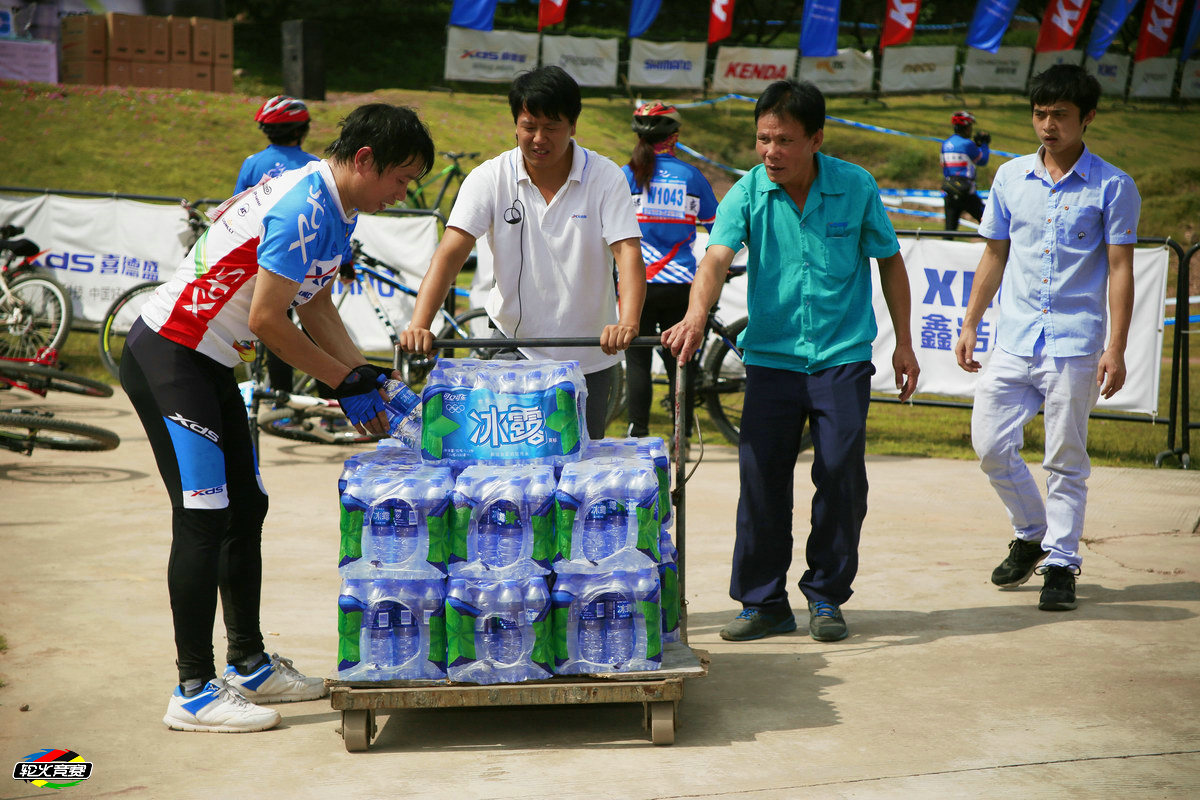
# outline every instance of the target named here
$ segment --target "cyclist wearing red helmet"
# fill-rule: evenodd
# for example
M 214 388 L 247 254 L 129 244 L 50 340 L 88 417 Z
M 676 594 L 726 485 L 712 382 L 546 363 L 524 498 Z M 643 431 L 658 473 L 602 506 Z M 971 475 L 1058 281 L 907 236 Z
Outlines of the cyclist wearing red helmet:
M 942 190 L 945 196 L 945 230 L 957 231 L 961 213 L 966 212 L 978 221 L 982 219 L 984 205 L 976 190 L 976 167 L 987 165 L 989 158 L 990 134 L 983 130 L 973 134 L 975 117 L 965 109 L 952 114 L 953 135 L 942 142 L 941 159 L 944 176 Z
M 288 170 L 298 168 L 319 158 L 302 150 L 301 145 L 309 130 L 310 116 L 306 105 L 300 100 L 284 95 L 279 95 L 266 100 L 256 113 L 255 120 L 270 142 L 267 148 L 246 158 L 239 173 L 234 193 L 239 193 L 255 185 L 264 177 L 274 177 Z

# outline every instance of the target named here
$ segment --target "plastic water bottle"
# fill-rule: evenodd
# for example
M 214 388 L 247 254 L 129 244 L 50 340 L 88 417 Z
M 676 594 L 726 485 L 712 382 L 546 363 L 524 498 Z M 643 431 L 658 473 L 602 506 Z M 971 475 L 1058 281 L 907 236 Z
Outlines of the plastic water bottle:
M 416 603 L 410 600 L 408 604 L 396 603 L 394 612 L 393 629 L 395 667 L 399 667 L 407 663 L 416 656 L 420 648 L 420 613 Z
M 633 653 L 634 638 L 633 625 L 633 603 L 630 598 L 632 591 L 623 573 L 615 572 L 614 577 L 621 585 L 621 589 L 608 595 L 608 615 L 605 633 L 607 654 L 606 662 L 615 665 L 620 665 L 629 661 Z
M 389 434 L 394 438 L 411 446 L 420 443 L 422 417 L 421 398 L 399 379 L 382 379 L 381 387 L 385 395 L 385 410 L 389 423 Z
M 599 499 L 590 505 L 581 523 L 582 533 L 582 549 L 584 558 L 596 563 L 611 553 L 608 548 L 610 537 L 608 529 L 610 522 L 609 504 L 607 500 Z
M 368 609 L 368 656 L 373 669 L 391 669 L 397 665 L 397 652 L 393 628 L 395 622 L 398 603 L 390 600 L 380 600 Z
M 397 564 L 407 561 L 416 550 L 418 535 L 418 524 L 419 514 L 413 506 L 404 500 L 396 498 L 386 498 L 373 505 L 370 511 L 370 526 L 376 559 L 384 563 Z
M 526 616 L 525 625 L 531 629 L 533 624 L 542 617 L 550 601 L 550 594 L 545 580 L 540 577 L 530 578 L 524 593 L 524 604 Z
M 521 589 L 515 581 L 505 581 L 500 584 L 496 597 L 493 625 L 492 648 L 487 655 L 497 664 L 509 665 L 518 663 L 522 656 L 522 626 L 524 611 Z
M 520 559 L 523 550 L 524 528 L 521 522 L 519 506 L 509 500 L 498 500 L 488 507 L 479 520 L 478 532 L 480 558 L 490 568 L 503 568 L 515 563 Z
M 594 599 L 580 608 L 578 635 L 579 659 L 597 664 L 606 663 L 605 654 L 605 642 L 606 604 L 603 596 Z

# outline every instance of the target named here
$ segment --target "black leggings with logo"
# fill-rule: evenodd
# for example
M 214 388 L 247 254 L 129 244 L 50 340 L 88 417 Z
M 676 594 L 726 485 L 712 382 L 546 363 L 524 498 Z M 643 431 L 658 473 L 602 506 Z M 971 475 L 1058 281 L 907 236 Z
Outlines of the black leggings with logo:
M 264 652 L 259 617 L 261 586 L 261 533 L 269 502 L 259 479 L 244 406 L 233 370 L 161 336 L 138 321 L 130 332 L 120 364 L 121 381 L 145 429 L 172 506 L 172 543 L 168 568 L 168 586 L 174 624 L 179 680 L 215 678 L 213 636 L 217 599 L 220 595 L 227 638 L 227 663 Z

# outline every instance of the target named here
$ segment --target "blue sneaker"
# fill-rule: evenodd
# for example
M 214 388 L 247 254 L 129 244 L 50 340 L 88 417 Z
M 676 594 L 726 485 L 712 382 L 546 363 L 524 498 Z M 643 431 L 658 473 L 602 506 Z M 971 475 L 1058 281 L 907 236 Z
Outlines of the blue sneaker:
M 771 614 L 756 608 L 746 608 L 736 618 L 721 629 L 720 637 L 729 641 L 746 641 L 759 639 L 772 635 L 788 633 L 796 630 L 797 626 L 794 615 L 789 611 L 785 614 Z
M 240 733 L 267 730 L 278 724 L 281 718 L 277 711 L 252 704 L 237 690 L 218 677 L 208 682 L 198 694 L 188 697 L 183 694 L 181 687 L 177 686 L 170 699 L 167 712 L 162 721 L 171 729 L 185 731 Z
M 249 675 L 241 675 L 233 664 L 227 665 L 223 677 L 228 684 L 234 687 L 250 701 L 263 704 L 304 701 L 318 699 L 328 693 L 323 679 L 318 677 L 307 677 L 295 670 L 290 659 L 282 658 L 276 654 L 271 654 L 269 660 Z

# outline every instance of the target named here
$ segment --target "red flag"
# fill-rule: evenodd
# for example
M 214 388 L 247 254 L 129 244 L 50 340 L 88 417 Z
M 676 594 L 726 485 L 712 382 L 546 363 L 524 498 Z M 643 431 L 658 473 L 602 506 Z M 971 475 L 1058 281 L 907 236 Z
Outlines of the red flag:
M 565 15 L 567 0 L 540 0 L 538 15 L 538 29 L 540 32 L 543 28 L 563 22 Z
M 1137 50 L 1134 57 L 1135 62 L 1150 58 L 1162 57 L 1167 54 L 1183 4 L 1177 0 L 1147 0 L 1143 17 Z
M 1090 5 L 1091 0 L 1051 0 L 1046 9 L 1035 48 L 1036 52 L 1069 50 L 1073 49 Z
M 912 39 L 917 17 L 920 11 L 920 0 L 888 0 L 887 9 L 880 45 L 881 49 L 894 45 L 904 44 Z
M 708 44 L 713 44 L 731 35 L 734 6 L 735 0 L 711 0 L 708 40 Z

